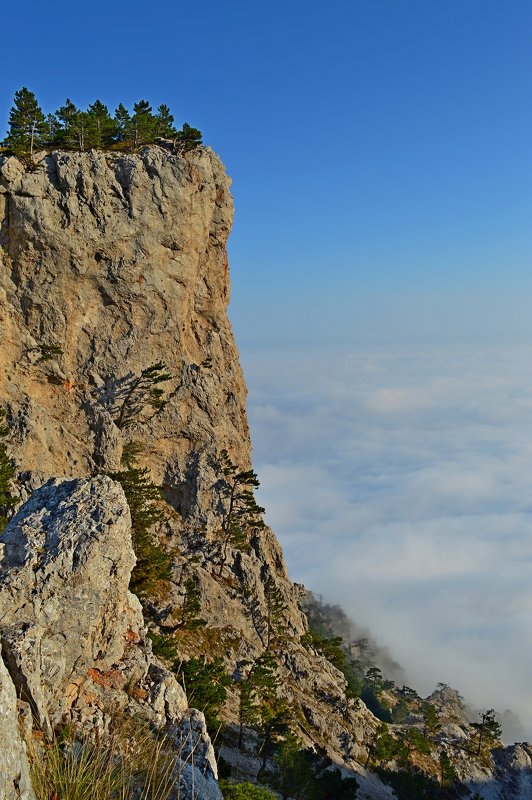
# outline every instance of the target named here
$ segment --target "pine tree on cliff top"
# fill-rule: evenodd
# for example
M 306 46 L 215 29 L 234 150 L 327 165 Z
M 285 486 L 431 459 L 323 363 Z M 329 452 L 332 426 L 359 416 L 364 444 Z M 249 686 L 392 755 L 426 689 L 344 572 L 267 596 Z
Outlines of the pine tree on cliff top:
M 24 87 L 15 93 L 15 102 L 10 112 L 9 119 L 9 131 L 4 143 L 16 154 L 24 156 L 28 155 L 32 158 L 35 150 L 44 144 L 47 131 L 46 118 L 38 103 L 34 94 Z

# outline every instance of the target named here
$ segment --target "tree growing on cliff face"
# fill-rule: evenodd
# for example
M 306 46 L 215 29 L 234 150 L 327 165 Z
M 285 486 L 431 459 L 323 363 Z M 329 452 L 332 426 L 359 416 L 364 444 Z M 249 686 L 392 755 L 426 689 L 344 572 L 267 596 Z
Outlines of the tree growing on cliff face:
M 8 453 L 4 439 L 9 434 L 9 428 L 1 423 L 6 414 L 4 410 L 0 408 L 0 533 L 3 531 L 16 504 L 16 499 L 13 493 L 13 481 L 15 477 L 15 470 L 13 462 Z
M 33 158 L 34 150 L 44 145 L 47 131 L 46 118 L 36 99 L 35 95 L 24 86 L 15 93 L 14 104 L 9 115 L 9 131 L 4 143 L 17 155 Z
M 270 647 L 286 637 L 287 630 L 286 615 L 286 603 L 282 593 L 270 574 L 266 580 L 265 587 L 266 613 L 266 648 L 270 650 Z
M 448 753 L 443 749 L 441 749 L 439 756 L 440 782 L 441 786 L 447 786 L 453 783 L 458 777 L 457 771 Z
M 500 724 L 495 717 L 495 709 L 491 709 L 480 713 L 480 721 L 471 723 L 471 727 L 474 731 L 473 736 L 477 738 L 476 756 L 480 756 L 483 749 L 489 751 L 499 742 L 502 733 L 502 729 Z
M 170 556 L 160 545 L 153 531 L 153 525 L 165 519 L 165 514 L 160 505 L 160 488 L 151 481 L 148 468 L 139 468 L 136 463 L 138 451 L 125 445 L 122 463 L 125 469 L 110 474 L 111 478 L 119 482 L 123 489 L 130 509 L 132 526 L 132 540 L 137 561 L 132 573 L 130 586 L 132 591 L 136 593 L 142 601 L 156 594 L 159 582 L 170 578 L 172 562 Z
M 214 738 L 217 734 L 222 724 L 219 715 L 227 699 L 227 688 L 233 682 L 227 673 L 222 657 L 217 657 L 208 661 L 205 655 L 177 662 L 173 666 L 177 677 L 184 687 L 189 705 L 200 710 L 204 713 L 209 734 Z
M 196 576 L 189 576 L 185 582 L 185 592 L 182 606 L 181 607 L 181 619 L 178 627 L 185 628 L 191 630 L 201 627 L 207 624 L 205 620 L 197 617 L 201 610 L 201 594 L 199 586 L 199 582 Z
M 219 482 L 218 489 L 223 506 L 218 576 L 221 576 L 224 567 L 227 560 L 229 545 L 239 549 L 244 549 L 249 543 L 250 538 L 253 533 L 265 527 L 264 523 L 261 517 L 265 509 L 258 505 L 252 491 L 260 485 L 255 472 L 251 470 L 241 471 L 231 460 L 226 450 L 223 450 L 220 456 L 221 465 L 224 478 Z
M 119 429 L 125 428 L 136 422 L 140 422 L 142 413 L 146 407 L 152 408 L 155 414 L 160 412 L 168 402 L 164 397 L 164 390 L 160 388 L 160 384 L 171 380 L 171 375 L 166 372 L 165 364 L 160 361 L 141 371 L 139 375 L 133 376 L 124 382 L 120 390 L 120 396 L 118 400 L 118 413 L 115 423 Z

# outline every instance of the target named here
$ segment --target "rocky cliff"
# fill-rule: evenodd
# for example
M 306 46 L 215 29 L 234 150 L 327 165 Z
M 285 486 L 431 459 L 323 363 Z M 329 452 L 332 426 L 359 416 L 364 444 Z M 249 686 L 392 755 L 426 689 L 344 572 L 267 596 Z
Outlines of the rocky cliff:
M 187 709 L 182 690 L 165 663 L 154 656 L 147 633 L 170 640 L 179 658 L 220 656 L 236 683 L 266 650 L 271 650 L 272 586 L 283 628 L 274 645 L 278 691 L 291 709 L 291 727 L 306 747 L 323 747 L 346 774 L 357 774 L 362 798 L 393 798 L 393 791 L 368 768 L 380 722 L 363 702 L 348 695 L 345 677 L 306 636 L 307 625 L 298 588 L 289 580 L 278 541 L 268 528 L 253 527 L 244 546 L 229 536 L 221 549 L 227 515 L 228 463 L 244 473 L 252 467 L 245 403 L 246 391 L 226 311 L 230 293 L 226 247 L 233 211 L 228 178 L 216 154 L 202 146 L 180 158 L 164 146 L 150 146 L 136 154 L 55 152 L 38 156 L 30 169 L 12 156 L 0 159 L 0 339 L 2 343 L 0 406 L 6 409 L 10 432 L 10 449 L 20 475 L 20 498 L 28 500 L 3 535 L 0 635 L 2 650 L 0 700 L 15 748 L 0 764 L 9 778 L 8 798 L 28 790 L 25 745 L 17 732 L 13 699 L 17 692 L 38 729 L 48 733 L 65 720 L 106 731 L 112 706 L 168 730 L 193 730 L 201 769 L 186 785 L 189 797 L 217 797 L 216 770 L 201 715 Z M 120 486 L 104 475 L 123 469 L 123 455 L 134 444 L 139 466 L 161 487 L 165 510 L 154 530 L 172 565 L 159 590 L 143 600 L 144 610 L 127 588 L 133 562 L 129 510 Z M 248 748 L 237 747 L 239 712 L 238 689 L 233 687 L 223 713 L 226 725 L 221 754 L 237 775 L 255 780 L 264 757 L 249 739 Z M 164 372 L 163 402 L 158 405 L 136 390 L 145 371 L 157 366 Z M 494 762 L 474 773 L 463 767 L 461 778 L 501 784 Z M 183 624 L 192 580 L 201 625 Z M 507 755 L 507 775 L 528 769 L 527 751 Z M 436 745 L 424 768 L 438 774 Z M 186 757 L 179 776 L 188 774 Z

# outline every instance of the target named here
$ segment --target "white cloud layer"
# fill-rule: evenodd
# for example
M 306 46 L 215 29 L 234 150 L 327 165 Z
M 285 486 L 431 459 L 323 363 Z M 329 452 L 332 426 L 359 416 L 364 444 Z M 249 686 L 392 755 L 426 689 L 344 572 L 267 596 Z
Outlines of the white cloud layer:
M 531 350 L 383 349 L 371 351 L 338 352 L 248 353 L 243 358 L 250 395 L 249 409 L 256 469 L 261 480 L 260 501 L 267 508 L 267 519 L 281 539 L 292 577 L 344 607 L 357 623 L 368 626 L 380 643 L 387 644 L 418 690 L 429 693 L 440 680 L 457 688 L 477 707 L 513 708 L 524 721 L 527 737 L 532 740 L 532 691 L 529 670 L 532 659 L 532 399 Z

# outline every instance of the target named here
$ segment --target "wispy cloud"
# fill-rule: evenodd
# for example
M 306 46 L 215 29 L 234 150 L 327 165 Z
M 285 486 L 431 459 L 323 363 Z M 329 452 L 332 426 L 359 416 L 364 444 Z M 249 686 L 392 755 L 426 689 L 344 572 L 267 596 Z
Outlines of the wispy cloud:
M 450 349 L 363 352 L 255 353 L 243 356 L 248 384 L 255 465 L 262 483 L 260 500 L 283 545 L 292 576 L 344 606 L 358 623 L 368 625 L 380 641 L 387 644 L 421 691 L 429 692 L 438 680 L 453 684 L 477 707 L 514 708 L 526 722 L 528 737 L 532 737 L 532 692 L 529 675 L 532 652 L 532 388 L 531 350 L 490 351 Z

